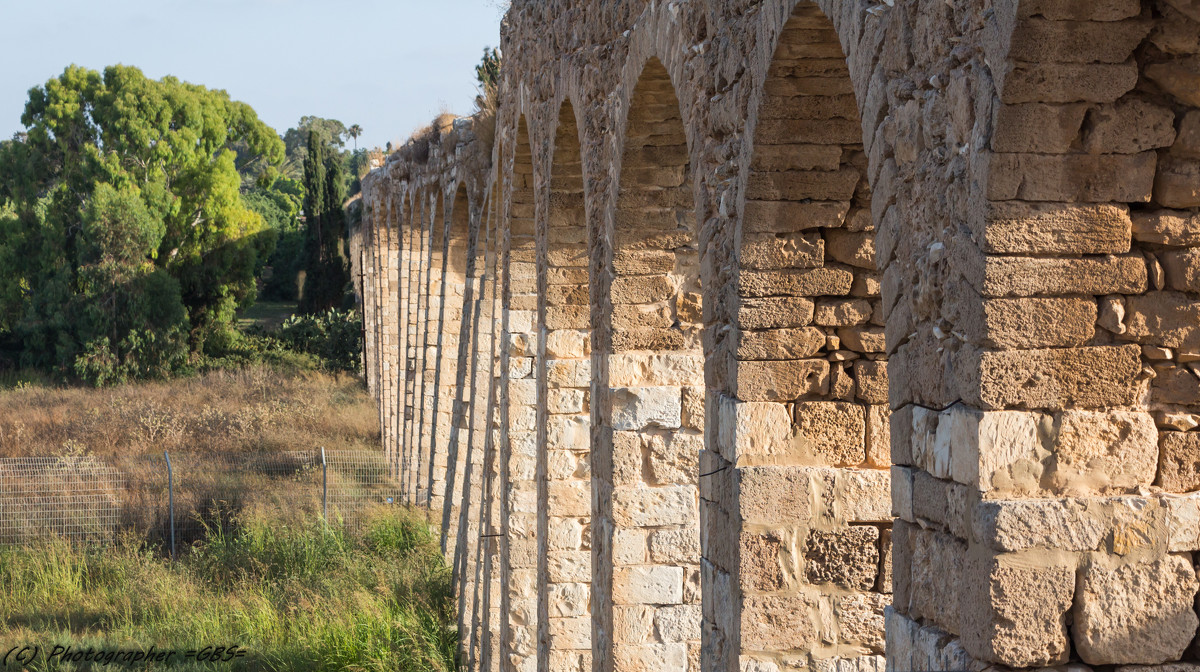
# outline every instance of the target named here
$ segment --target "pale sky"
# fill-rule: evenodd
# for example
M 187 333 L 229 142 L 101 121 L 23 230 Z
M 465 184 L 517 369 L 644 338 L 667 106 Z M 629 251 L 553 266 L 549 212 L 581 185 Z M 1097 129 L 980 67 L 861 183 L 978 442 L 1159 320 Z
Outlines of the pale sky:
M 307 114 L 363 126 L 360 148 L 401 141 L 442 111 L 469 114 L 476 94 L 474 70 L 485 46 L 499 46 L 500 0 L 43 0 L 0 0 L 0 24 L 6 28 L 0 47 L 0 140 L 23 129 L 20 120 L 29 89 L 57 76 L 71 63 L 97 70 L 115 63 L 137 66 L 154 79 L 169 75 L 210 88 L 225 89 L 233 99 L 249 103 L 264 121 L 281 134 Z

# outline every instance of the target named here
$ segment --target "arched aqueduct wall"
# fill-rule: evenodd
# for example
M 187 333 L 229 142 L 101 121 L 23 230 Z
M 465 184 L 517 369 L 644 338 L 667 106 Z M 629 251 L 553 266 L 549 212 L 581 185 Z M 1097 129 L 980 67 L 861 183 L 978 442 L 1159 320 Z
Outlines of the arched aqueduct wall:
M 1091 667 L 1198 661 L 1195 554 L 1200 551 L 1200 45 L 1200 4 L 1193 0 L 706 0 L 515 0 L 503 27 L 504 64 L 493 148 L 466 118 L 427 153 L 408 147 L 364 179 L 365 222 L 353 237 L 366 321 L 366 378 L 379 403 L 385 444 L 411 501 L 441 518 L 459 592 L 464 666 L 485 670 L 673 670 L 741 672 L 1030 668 L 1077 663 Z

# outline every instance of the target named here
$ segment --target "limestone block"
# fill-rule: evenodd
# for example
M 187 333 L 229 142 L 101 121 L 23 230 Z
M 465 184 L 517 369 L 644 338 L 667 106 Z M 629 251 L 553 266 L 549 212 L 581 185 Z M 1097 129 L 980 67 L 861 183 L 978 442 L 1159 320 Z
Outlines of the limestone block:
M 745 234 L 741 250 L 741 262 L 743 268 L 762 270 L 790 268 L 814 268 L 822 265 L 825 253 L 825 243 L 817 232 L 800 232 L 796 233 L 785 233 Z
M 769 525 L 789 525 L 808 520 L 812 514 L 810 499 L 811 488 L 808 469 L 801 467 L 764 467 L 745 467 L 738 470 L 738 500 L 739 512 L 743 520 L 749 523 Z
M 752 651 L 774 651 L 805 650 L 817 641 L 817 628 L 812 616 L 818 607 L 814 599 L 805 595 L 783 596 L 747 596 L 743 597 L 740 628 L 743 648 Z
M 703 372 L 703 356 L 698 353 L 626 353 L 609 355 L 609 384 L 614 387 L 659 386 L 700 386 L 704 385 Z
M 1200 292 L 1200 249 L 1194 248 L 1166 251 L 1159 256 L 1165 272 L 1168 287 L 1175 290 L 1191 292 Z
M 640 304 L 653 303 L 666 300 L 677 290 L 667 275 L 653 275 L 651 276 L 619 276 L 613 279 L 611 291 L 612 303 L 617 304 Z
M 796 405 L 796 424 L 802 446 L 812 454 L 822 457 L 827 464 L 837 466 L 850 466 L 862 464 L 865 460 L 865 416 L 863 407 L 857 404 L 842 402 L 805 402 Z
M 1117 202 L 1148 202 L 1153 191 L 1157 154 L 1151 151 L 1134 154 L 993 154 L 990 160 L 990 175 L 987 194 L 991 200 L 1057 201 L 1098 203 Z
M 1151 292 L 1144 295 L 1126 297 L 1126 338 L 1139 343 L 1191 350 L 1200 348 L 1200 303 L 1179 292 Z
M 830 362 L 823 360 L 792 360 L 790 361 L 750 361 L 738 363 L 734 393 L 740 399 L 747 401 L 791 401 L 806 395 L 821 394 L 828 390 Z
M 975 283 L 978 290 L 984 297 L 1029 296 L 1051 296 L 1081 294 L 1099 295 L 1108 294 L 1134 294 L 1144 292 L 1147 286 L 1147 273 L 1144 260 L 1139 255 L 1074 258 L 987 257 L 983 267 L 982 276 Z
M 554 516 L 577 517 L 585 517 L 591 515 L 591 502 L 590 483 L 581 481 L 559 481 L 546 484 L 548 495 L 548 510 L 552 512 Z
M 1171 110 L 1140 99 L 1127 98 L 1108 105 L 1102 105 L 1092 109 L 1089 115 L 1089 128 L 1084 137 L 1084 150 L 1093 153 L 1133 153 L 1170 146 L 1175 140 L 1174 114 Z
M 839 640 L 843 643 L 860 645 L 877 654 L 884 654 L 884 631 L 885 627 L 884 610 L 888 603 L 888 596 L 876 593 L 858 593 L 837 598 L 836 611 L 839 629 Z
M 771 232 L 787 232 L 818 228 L 838 227 L 843 224 L 849 208 L 849 201 L 771 201 L 747 199 L 743 215 L 743 229 L 748 233 Z
M 743 590 L 762 592 L 777 592 L 796 582 L 797 568 L 792 566 L 802 561 L 802 553 L 796 553 L 795 542 L 795 534 L 785 534 L 773 532 L 766 532 L 759 534 L 744 532 L 740 535 L 739 576 Z
M 744 458 L 765 458 L 786 456 L 793 451 L 791 415 L 786 404 L 769 402 L 745 402 L 725 397 L 719 406 L 721 418 L 718 440 L 721 452 L 728 460 L 740 462 Z
M 1198 585 L 1189 554 L 1179 554 L 1125 565 L 1111 565 L 1099 557 L 1083 568 L 1079 583 L 1079 594 L 1073 613 L 1076 651 L 1083 661 L 1093 665 L 1116 664 L 1156 664 L 1178 660 L 1194 637 L 1199 623 L 1193 605 Z
M 698 508 L 696 488 L 689 486 L 673 486 L 650 488 L 628 487 L 614 488 L 612 496 L 613 520 L 617 525 L 643 527 L 671 525 L 686 525 L 698 518 Z
M 815 585 L 830 583 L 852 590 L 868 590 L 875 585 L 879 556 L 878 542 L 880 530 L 872 526 L 851 526 L 847 529 L 826 532 L 822 531 L 810 531 L 805 554 L 805 569 L 808 583 Z
M 587 451 L 590 446 L 590 417 L 578 415 L 571 416 L 552 415 L 546 420 L 547 430 L 547 444 L 551 449 L 560 450 Z
M 692 387 L 684 387 L 682 391 L 681 408 L 681 427 L 703 432 L 705 428 L 705 389 L 702 385 Z
M 552 517 L 548 523 L 546 539 L 547 548 L 555 551 L 562 550 L 572 550 L 580 548 L 583 544 L 584 527 L 580 520 L 573 518 Z
M 886 353 L 885 332 L 883 328 L 871 326 L 838 327 L 837 334 L 843 348 L 860 353 Z
M 811 323 L 814 311 L 814 303 L 812 299 L 800 297 L 769 297 L 771 298 L 742 299 L 737 315 L 737 323 L 740 328 L 749 330 L 760 329 L 795 328 L 807 326 Z M 1196 226 L 1200 230 L 1200 223 Z
M 960 605 L 962 612 L 962 644 L 967 653 L 974 657 L 1015 667 L 1034 667 L 1066 663 L 1071 652 L 1066 621 L 1075 591 L 1075 574 L 1073 568 L 1046 562 L 1029 564 L 1008 556 L 972 558 L 965 577 L 967 581 Z
M 1138 77 L 1137 65 L 1132 58 L 1123 64 L 1017 63 L 1002 81 L 1001 100 L 1009 104 L 1041 102 L 1051 103 L 1096 102 L 1114 102 L 1135 87 Z
M 1155 83 L 1161 89 L 1186 105 L 1194 107 L 1200 107 L 1200 55 L 1182 57 L 1147 66 L 1145 72 L 1146 77 Z
M 1169 492 L 1179 493 L 1200 490 L 1200 432 L 1162 432 L 1159 441 L 1158 484 Z
M 1129 250 L 1131 220 L 1127 206 L 1106 204 L 1031 203 L 1020 201 L 990 202 L 984 216 L 983 251 L 987 253 L 1021 254 L 1038 253 L 1091 254 L 1122 253 Z
M 850 271 L 840 268 L 824 267 L 810 269 L 766 271 L 742 270 L 739 275 L 740 280 L 738 290 L 740 296 L 748 298 L 760 298 L 784 296 L 845 296 L 851 291 L 854 277 Z
M 636 565 L 646 562 L 647 552 L 647 531 L 640 529 L 617 528 L 613 530 L 613 566 Z
M 703 448 L 703 435 L 676 433 L 667 440 L 652 441 L 648 464 L 651 483 L 661 485 L 684 484 L 696 484 L 699 473 L 698 465 L 700 452 Z
M 1087 21 L 1110 22 L 1138 16 L 1141 10 L 1141 6 L 1139 0 L 1025 0 L 1019 7 L 1020 16 L 1041 16 L 1058 21 Z
M 684 569 L 680 567 L 654 566 L 617 567 L 613 571 L 613 604 L 629 605 L 638 604 L 665 605 L 682 603 L 682 596 Z
M 1040 500 L 985 500 L 976 505 L 973 520 L 975 537 L 999 551 L 1020 551 L 1032 548 L 1040 548 L 1079 552 L 1098 549 L 1109 533 L 1109 525 L 1105 518 L 1105 508 L 1089 505 L 1085 501 L 1069 499 Z
M 1170 155 L 1159 163 L 1154 186 L 1154 201 L 1168 208 L 1193 208 L 1200 207 L 1200 160 L 1170 157 Z M 1196 74 L 1196 84 L 1200 86 L 1200 74 Z M 1198 73 L 1200 73 L 1200 65 L 1198 65 Z M 1200 58 L 1196 62 L 1200 64 Z M 1200 94 L 1196 95 L 1200 100 Z
M 1141 485 L 1149 485 L 1153 482 L 1158 462 L 1157 433 L 1152 416 L 1147 413 L 1118 411 L 1099 412 L 1079 411 L 1064 411 L 1061 416 L 1054 444 L 1054 451 L 1057 457 L 1057 471 L 1053 479 L 1058 487 L 1085 488 L 1103 490 L 1110 487 L 1131 488 Z
M 830 299 L 822 299 L 817 302 L 813 319 L 814 323 L 820 326 L 835 327 L 851 326 L 863 324 L 868 321 L 872 313 L 873 308 L 869 300 L 861 299 L 835 300 Z
M 867 406 L 866 411 L 865 442 L 866 446 L 866 465 L 877 468 L 886 468 L 891 465 L 890 448 L 890 420 L 892 413 L 888 406 L 884 404 Z
M 552 414 L 564 414 L 583 413 L 586 409 L 585 401 L 587 396 L 587 391 L 576 389 L 549 389 L 547 395 L 547 411 Z
M 833 171 L 807 171 L 751 172 L 746 189 L 746 200 L 802 200 L 806 199 L 832 201 L 848 200 L 853 197 L 855 189 L 861 177 L 857 170 L 846 167 Z M 762 126 L 782 126 L 792 128 L 801 126 L 787 121 L 781 122 L 763 121 Z M 759 132 L 770 131 L 765 127 Z
M 660 644 L 646 644 L 632 645 L 617 643 L 613 649 L 613 664 L 616 669 L 632 672 L 688 672 L 687 645 L 682 643 Z
M 649 546 L 651 563 L 659 564 L 695 564 L 700 556 L 700 542 L 699 529 L 695 527 L 691 527 L 681 530 L 659 530 L 649 533 Z
M 547 374 L 547 382 L 551 387 L 566 388 L 580 388 L 585 389 L 590 387 L 591 378 L 590 371 L 590 360 L 552 360 L 546 362 Z
M 681 424 L 681 394 L 678 387 L 637 387 L 633 388 L 616 388 L 610 391 L 613 429 L 618 430 L 641 430 L 652 427 L 671 428 L 679 428 Z
M 1100 346 L 1058 350 L 1037 350 L 982 353 L 980 361 L 980 402 L 989 409 L 1022 406 L 1033 408 L 1059 408 L 1070 405 L 1089 407 L 1117 406 L 1132 404 L 1137 394 L 1137 380 L 1141 371 L 1140 348 L 1135 346 L 1113 347 Z
M 1171 149 L 1173 155 L 1186 158 L 1200 159 L 1200 110 L 1191 110 L 1183 115 L 1176 140 Z M 1197 53 L 1200 53 L 1200 35 L 1198 35 Z
M 891 538 L 892 534 L 892 528 L 882 528 L 880 532 L 880 546 L 881 556 L 878 580 L 875 587 L 876 591 L 886 594 L 891 594 L 893 590 L 893 547 Z
M 916 470 L 901 466 L 892 466 L 891 471 L 891 514 L 909 522 L 915 522 L 913 508 L 913 484 Z
M 886 404 L 888 400 L 888 382 L 886 361 L 856 360 L 853 365 L 857 397 L 868 404 Z
M 849 522 L 863 522 L 886 523 L 892 520 L 890 496 L 891 478 L 889 471 L 878 469 L 833 469 L 834 481 L 833 500 L 835 512 L 834 517 L 838 520 Z
M 1168 245 L 1200 245 L 1200 214 L 1188 211 L 1163 210 L 1135 213 L 1132 219 L 1134 237 L 1140 241 Z
M 814 327 L 797 329 L 778 329 L 767 331 L 738 331 L 737 359 L 742 360 L 776 360 L 803 359 L 815 356 L 825 344 L 826 339 L 823 331 Z
M 589 583 L 591 579 L 591 550 L 563 550 L 552 554 L 548 554 L 547 561 L 547 575 L 550 582 L 557 583 Z M 638 562 L 643 561 L 639 557 Z
M 590 341 L 588 332 L 576 330 L 560 330 L 548 332 L 546 339 L 546 354 L 548 358 L 558 359 L 583 358 L 590 354 Z
M 616 605 L 612 606 L 613 614 L 613 636 L 615 641 L 631 644 L 649 643 L 654 635 L 653 622 L 654 608 L 646 605 L 637 604 L 635 605 Z
M 1056 298 L 1029 297 L 1010 299 L 987 299 L 982 302 L 982 318 L 961 325 L 971 341 L 1005 349 L 1026 349 L 1048 347 L 1071 347 L 1085 344 L 1094 337 L 1097 318 L 1097 304 L 1093 299 L 1068 297 Z
M 826 252 L 829 258 L 835 261 L 859 268 L 875 270 L 876 266 L 874 238 L 874 232 L 855 232 L 844 230 L 832 229 L 825 232 Z
M 589 612 L 590 596 L 589 592 L 590 586 L 586 583 L 557 583 L 547 585 L 549 610 L 549 617 L 556 620 L 580 616 L 586 616 Z M 578 648 L 573 646 L 565 648 Z
M 960 600 L 966 599 L 963 594 L 965 565 L 967 558 L 966 543 L 946 533 L 923 530 L 914 534 L 911 562 L 911 582 L 908 588 L 910 600 L 910 616 L 929 619 L 940 626 L 953 632 L 966 625 L 960 611 Z M 897 575 L 901 569 L 897 566 Z
M 669 643 L 674 642 L 685 642 L 699 639 L 702 619 L 701 609 L 699 605 L 677 605 L 679 606 L 661 607 L 654 610 L 653 621 L 657 641 Z
M 613 271 L 622 276 L 645 276 L 659 274 L 666 274 L 675 270 L 675 255 L 672 251 L 664 250 L 630 250 L 620 249 L 613 252 Z
M 1078 138 L 1088 106 L 1080 103 L 1065 105 L 1053 105 L 1041 103 L 1028 103 L 1012 105 L 996 105 L 994 110 L 993 135 L 991 140 L 993 152 L 1006 152 L 1067 153 Z

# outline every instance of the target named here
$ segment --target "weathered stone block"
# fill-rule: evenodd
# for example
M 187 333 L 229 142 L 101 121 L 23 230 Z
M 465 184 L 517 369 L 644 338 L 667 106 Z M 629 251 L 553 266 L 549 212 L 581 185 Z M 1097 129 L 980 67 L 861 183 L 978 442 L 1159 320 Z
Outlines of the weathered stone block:
M 681 423 L 681 393 L 678 387 L 637 387 L 635 388 L 615 388 L 610 393 L 613 428 L 617 430 L 642 430 L 650 427 L 679 428 Z
M 775 360 L 806 359 L 814 356 L 825 346 L 826 338 L 824 332 L 814 327 L 799 329 L 778 329 L 767 331 L 739 331 L 736 355 L 739 360 Z
M 805 650 L 817 641 L 817 627 L 810 615 L 817 607 L 814 599 L 803 595 L 789 596 L 744 596 L 741 614 L 742 647 L 751 651 L 774 651 Z
M 652 487 L 625 487 L 613 489 L 612 500 L 613 521 L 621 526 L 650 527 L 673 525 L 687 525 L 698 518 L 698 506 L 696 488 L 690 486 Z
M 1122 205 L 1100 204 L 1034 203 L 1021 201 L 990 202 L 983 218 L 983 251 L 987 253 L 1018 254 L 1042 254 L 1051 253 L 1074 254 L 1117 254 L 1129 251 L 1132 226 L 1128 208 Z
M 1140 348 L 1133 346 L 1118 347 L 1092 347 L 1057 350 L 1010 351 L 982 353 L 980 361 L 980 401 L 986 408 L 1002 408 L 1020 406 L 1031 408 L 1060 408 L 1071 405 L 1086 407 L 1132 405 L 1137 393 L 1137 378 L 1141 371 Z
M 868 590 L 875 584 L 879 557 L 878 545 L 879 529 L 871 526 L 851 526 L 843 530 L 825 532 L 821 531 L 810 531 L 805 554 L 805 570 L 808 583 L 816 585 L 830 583 L 852 590 Z
M 747 401 L 791 401 L 807 395 L 822 394 L 828 390 L 829 378 L 829 362 L 825 360 L 793 360 L 789 361 L 752 361 L 738 362 L 735 393 L 738 398 Z
M 1073 612 L 1076 650 L 1084 662 L 1094 665 L 1119 664 L 1156 664 L 1178 660 L 1194 637 L 1199 622 L 1193 608 L 1198 585 L 1195 571 L 1188 554 L 1166 556 L 1149 561 L 1112 565 L 1099 558 L 1083 568 L 1079 583 L 1079 592 Z
M 814 268 L 822 265 L 825 253 L 825 243 L 817 232 L 800 233 L 758 234 L 749 234 L 744 237 L 741 258 L 743 268 L 763 270 L 790 268 Z
M 1159 441 L 1158 485 L 1168 491 L 1179 493 L 1200 490 L 1200 432 L 1162 432 Z
M 796 422 L 802 447 L 831 465 L 840 466 L 851 466 L 861 464 L 865 461 L 865 417 L 863 407 L 857 404 L 842 402 L 804 402 L 796 406 Z
M 1066 663 L 1071 653 L 1066 621 L 1075 590 L 1074 569 L 1046 561 L 1031 565 L 1003 556 L 973 559 L 966 570 L 964 590 L 960 604 L 962 619 L 962 646 L 974 657 L 1015 667 L 1033 667 Z
M 683 567 L 655 566 L 636 566 L 632 567 L 618 567 L 613 570 L 613 603 L 625 605 L 644 604 L 666 605 L 682 603 L 682 595 L 684 572 Z
M 738 511 L 744 522 L 767 525 L 792 525 L 809 520 L 812 515 L 810 496 L 811 489 L 807 467 L 761 466 L 738 469 L 737 495 Z
M 737 321 L 740 328 L 748 330 L 804 327 L 811 323 L 814 312 L 814 303 L 812 299 L 800 297 L 778 297 L 772 298 L 743 299 L 738 312 Z M 1200 230 L 1200 223 L 1196 226 Z

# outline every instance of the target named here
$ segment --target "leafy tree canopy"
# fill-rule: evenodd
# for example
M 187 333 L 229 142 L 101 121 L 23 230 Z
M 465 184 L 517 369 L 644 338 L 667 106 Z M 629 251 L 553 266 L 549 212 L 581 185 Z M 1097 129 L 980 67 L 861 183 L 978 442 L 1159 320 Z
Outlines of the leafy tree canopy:
M 274 233 L 242 199 L 238 162 L 255 162 L 269 168 L 283 164 L 284 144 L 247 104 L 230 100 L 228 94 L 168 77 L 154 81 L 132 66 L 111 66 L 101 73 L 73 65 L 60 76 L 30 90 L 22 120 L 27 136 L 0 145 L 0 201 L 10 201 L 11 214 L 0 214 L 0 260 L 7 272 L 0 281 L 0 326 L 22 338 L 28 364 L 58 367 L 98 382 L 155 375 L 177 365 L 211 330 L 229 328 L 236 307 L 254 299 L 254 267 L 274 247 Z

